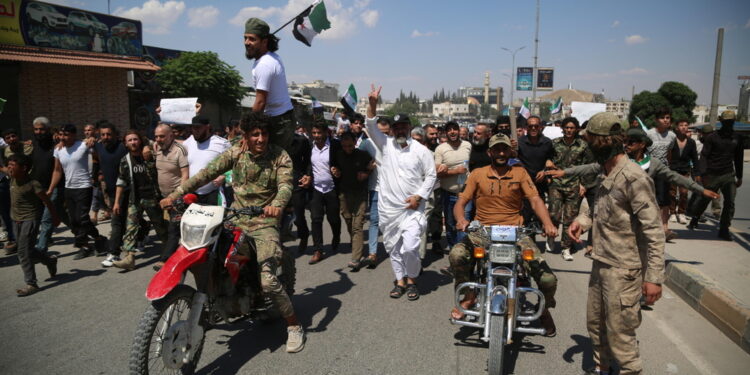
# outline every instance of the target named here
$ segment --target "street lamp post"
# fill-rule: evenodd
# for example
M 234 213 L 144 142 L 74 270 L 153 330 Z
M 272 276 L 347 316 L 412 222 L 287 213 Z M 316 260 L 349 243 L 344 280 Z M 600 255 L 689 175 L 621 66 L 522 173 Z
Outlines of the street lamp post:
M 514 73 L 515 67 L 515 56 L 517 52 L 525 48 L 525 46 L 520 47 L 516 49 L 517 50 L 511 51 L 510 49 L 503 47 L 500 48 L 512 54 L 512 65 L 510 77 L 511 78 L 510 93 L 510 105 L 512 108 L 513 104 L 514 93 L 515 89 L 514 82 L 515 71 Z

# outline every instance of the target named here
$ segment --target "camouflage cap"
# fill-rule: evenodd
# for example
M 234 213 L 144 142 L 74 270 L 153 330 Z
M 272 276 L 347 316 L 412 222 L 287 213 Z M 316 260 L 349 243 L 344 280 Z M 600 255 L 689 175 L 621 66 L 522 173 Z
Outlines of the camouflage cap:
M 736 119 L 736 115 L 734 111 L 728 110 L 726 110 L 722 112 L 720 116 L 719 115 L 720 120 L 734 120 Z
M 715 129 L 714 128 L 711 124 L 707 124 L 702 127 L 700 131 L 704 134 L 712 133 Z
M 491 148 L 496 145 L 500 144 L 504 144 L 512 148 L 511 143 L 509 137 L 503 134 L 497 134 L 493 136 L 492 136 L 489 141 L 489 148 Z
M 266 37 L 270 32 L 270 28 L 268 24 L 264 21 L 258 18 L 249 18 L 245 24 L 245 34 L 255 34 L 262 38 Z
M 592 116 L 589 120 L 586 128 L 587 134 L 607 136 L 620 134 L 622 130 L 621 123 L 621 119 L 616 114 L 609 112 L 601 112 Z

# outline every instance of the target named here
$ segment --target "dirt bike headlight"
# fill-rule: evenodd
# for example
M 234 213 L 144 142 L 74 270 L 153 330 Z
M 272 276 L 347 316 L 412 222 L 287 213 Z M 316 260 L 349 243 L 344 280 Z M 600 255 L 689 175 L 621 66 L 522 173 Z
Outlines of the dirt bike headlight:
M 184 223 L 183 222 L 181 230 L 181 240 L 186 248 L 191 250 L 199 247 L 203 242 L 204 233 L 207 225 L 192 225 Z

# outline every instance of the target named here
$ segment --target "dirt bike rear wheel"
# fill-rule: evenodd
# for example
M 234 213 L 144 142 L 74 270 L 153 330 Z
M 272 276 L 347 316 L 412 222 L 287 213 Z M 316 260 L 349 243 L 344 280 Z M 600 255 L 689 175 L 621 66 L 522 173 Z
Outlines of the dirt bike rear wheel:
M 178 323 L 187 320 L 195 291 L 192 287 L 182 284 L 177 286 L 166 296 L 162 299 L 151 303 L 143 314 L 139 323 L 131 349 L 129 361 L 129 369 L 131 374 L 146 375 L 160 373 L 193 374 L 196 368 L 202 352 L 205 336 L 205 332 L 191 361 L 182 365 L 178 368 L 168 367 L 165 360 L 165 355 L 162 351 L 165 345 L 165 334 Z

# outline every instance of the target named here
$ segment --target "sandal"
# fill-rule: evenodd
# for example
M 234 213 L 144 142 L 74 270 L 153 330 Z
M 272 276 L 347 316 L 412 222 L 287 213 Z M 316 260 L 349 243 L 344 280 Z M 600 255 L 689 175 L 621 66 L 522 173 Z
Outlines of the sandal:
M 367 265 L 365 266 L 369 269 L 374 269 L 378 266 L 377 257 L 369 257 L 369 256 L 363 260 L 365 261 Z
M 418 288 L 416 284 L 407 284 L 406 291 L 407 296 L 408 300 L 413 301 L 418 300 L 420 296 L 420 294 Z
M 358 272 L 362 266 L 362 262 L 360 261 L 351 261 L 348 263 L 348 267 L 349 267 L 351 272 Z
M 406 288 L 396 284 L 389 294 L 391 298 L 397 299 L 401 297 L 406 292 Z

